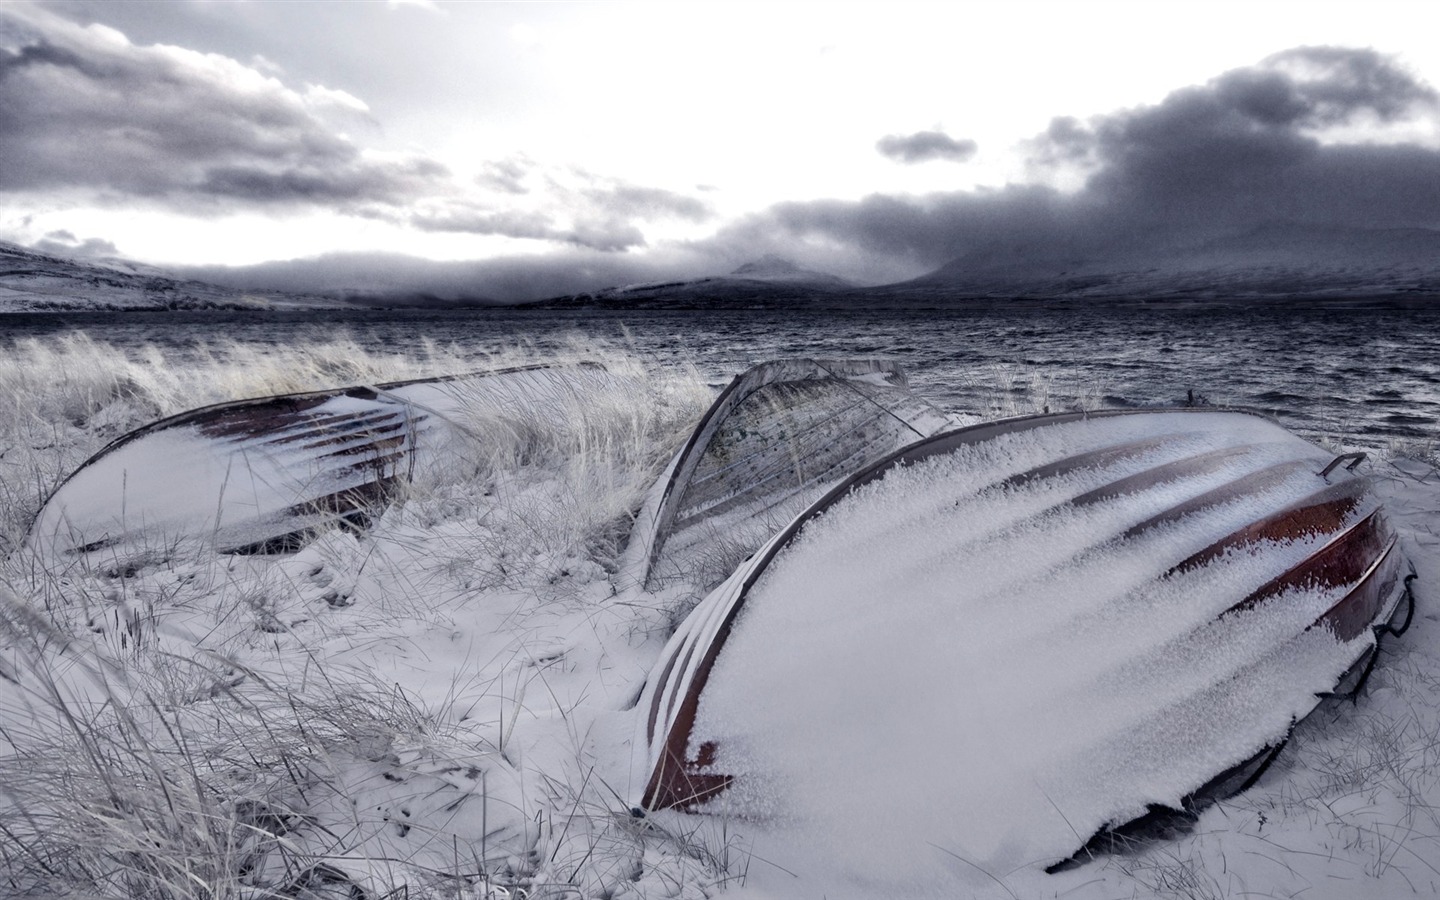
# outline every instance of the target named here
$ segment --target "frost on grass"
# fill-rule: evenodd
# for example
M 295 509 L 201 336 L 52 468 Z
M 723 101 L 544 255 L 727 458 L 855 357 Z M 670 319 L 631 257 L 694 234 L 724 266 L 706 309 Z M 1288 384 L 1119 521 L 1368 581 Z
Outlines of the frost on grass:
M 62 569 L 102 565 L 120 568 L 199 550 L 292 546 L 304 535 L 345 521 L 358 527 L 413 481 L 458 480 L 452 462 L 463 457 L 472 460 L 471 473 L 516 463 L 495 458 L 519 448 L 566 446 L 555 451 L 574 465 L 587 465 L 596 452 L 609 454 L 608 442 L 638 443 L 614 400 L 643 388 L 638 381 L 594 365 L 559 365 L 472 373 L 450 379 L 411 381 L 358 392 L 321 392 L 214 406 L 167 419 L 115 442 L 70 476 L 46 503 L 30 530 L 26 543 Z M 648 471 L 642 460 L 635 463 L 634 474 Z
M 492 368 L 503 361 L 467 358 L 456 349 L 427 344 L 415 355 L 373 353 L 344 338 L 298 350 L 260 345 L 220 342 L 194 345 L 181 359 L 167 358 L 161 347 L 147 346 L 127 351 L 77 332 L 60 338 L 18 341 L 0 360 L 0 492 L 0 552 L 15 546 L 41 502 L 67 474 L 112 440 L 152 420 L 197 407 L 236 399 Z
M 879 729 L 863 738 L 894 752 L 887 769 L 861 771 L 859 788 L 884 784 L 920 797 L 920 821 L 909 821 L 894 804 L 844 808 L 843 785 L 832 786 L 840 814 L 815 821 L 813 807 L 781 811 L 766 823 L 725 814 L 632 817 L 620 798 L 631 795 L 632 704 L 666 637 L 683 588 L 647 595 L 622 582 L 620 556 L 631 513 L 711 398 L 695 378 L 649 373 L 632 358 L 600 348 L 610 370 L 636 378 L 636 391 L 558 424 L 515 418 L 502 441 L 457 445 L 364 535 L 326 531 L 290 557 L 190 556 L 127 571 L 49 575 L 24 553 L 9 552 L 0 569 L 0 894 L 118 898 L 408 897 L 412 898 L 635 897 L 956 896 L 1041 897 L 1424 896 L 1435 892 L 1440 719 L 1433 699 L 1440 671 L 1426 593 L 1440 580 L 1440 475 L 1378 462 L 1387 503 L 1421 572 L 1422 613 L 1413 632 L 1389 647 L 1367 695 L 1311 721 L 1256 789 L 1205 814 L 1193 834 L 1050 877 L 1031 867 L 980 873 L 938 828 L 983 829 L 986 820 L 942 788 L 956 778 L 955 756 L 923 734 Z M 370 355 L 342 341 L 307 349 L 201 346 L 179 361 L 151 352 L 134 357 L 82 338 L 22 347 L 0 362 L 0 533 L 13 544 L 54 482 L 114 437 L 154 417 L 238 397 L 547 361 L 527 353 L 483 359 L 436 347 L 413 357 Z M 882 675 L 930 631 L 916 619 L 892 640 L 851 656 L 855 670 Z M 792 876 L 800 867 L 776 851 L 787 842 L 833 870 L 864 868 L 864 888 Z M 856 684 L 854 702 L 879 703 Z
M 436 897 L 607 893 L 659 883 L 653 895 L 690 895 L 723 876 L 682 842 L 638 832 L 614 810 L 613 789 L 592 773 L 616 748 L 595 745 L 594 731 L 624 706 L 666 616 L 658 600 L 612 605 L 608 578 L 640 497 L 711 398 L 694 377 L 656 375 L 613 348 L 584 347 L 629 385 L 593 403 L 476 410 L 365 536 L 328 531 L 288 558 L 166 554 L 164 563 L 51 574 L 28 551 L 11 551 L 0 570 L 4 612 L 0 646 L 0 855 L 7 890 L 120 897 L 379 896 L 398 889 Z M 258 359 L 248 347 L 206 348 L 186 364 L 142 365 L 78 338 L 66 344 L 30 345 L 4 373 L 18 392 L 4 446 L 9 545 L 64 470 L 112 437 L 176 406 L 253 394 L 471 370 L 550 359 L 375 358 L 344 345 L 317 348 L 362 370 L 317 374 L 310 383 L 247 381 L 233 391 L 217 390 Z M 277 372 L 305 368 L 309 352 L 270 350 Z

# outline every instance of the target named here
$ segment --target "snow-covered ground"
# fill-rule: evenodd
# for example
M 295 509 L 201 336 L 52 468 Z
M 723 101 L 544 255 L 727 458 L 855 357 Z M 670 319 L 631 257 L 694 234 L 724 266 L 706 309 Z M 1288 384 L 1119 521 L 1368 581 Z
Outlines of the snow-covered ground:
M 1419 574 L 1416 623 L 1388 644 L 1363 696 L 1322 706 L 1253 789 L 1204 813 L 1193 830 L 1050 876 L 1023 861 L 1003 870 L 958 855 L 944 822 L 966 820 L 951 795 L 910 789 L 904 802 L 803 823 L 669 812 L 634 818 L 626 801 L 646 773 L 632 771 L 633 706 L 652 664 L 696 592 L 682 583 L 646 594 L 620 575 L 630 515 L 708 404 L 711 392 L 693 375 L 655 372 L 606 348 L 584 348 L 641 386 L 573 421 L 537 423 L 523 443 L 465 450 L 429 473 L 367 533 L 325 532 L 297 554 L 280 557 L 193 555 L 142 566 L 64 571 L 20 548 L 19 537 L 51 486 L 112 437 L 159 415 L 229 398 L 462 370 L 527 360 L 471 360 L 438 348 L 423 360 L 376 356 L 344 344 L 265 352 L 221 346 L 205 362 L 179 367 L 156 355 L 142 363 L 94 342 L 22 345 L 0 373 L 0 786 L 0 863 L 8 890 L 110 897 L 449 897 L 778 897 L 969 896 L 1033 898 L 1387 897 L 1440 894 L 1440 626 L 1432 600 L 1440 575 L 1440 475 L 1427 463 L 1373 453 L 1367 466 Z M 944 753 L 909 753 L 897 746 L 892 770 L 869 773 L 877 784 L 953 784 Z M 838 743 L 876 724 L 858 713 L 828 739 Z M 1025 826 L 990 810 L 996 832 Z
M 174 276 L 156 268 L 119 259 L 108 259 L 87 261 L 59 257 L 0 241 L 0 314 L 13 312 L 198 310 L 205 309 L 249 310 L 343 307 L 350 305 L 335 299 L 265 290 L 246 291 Z

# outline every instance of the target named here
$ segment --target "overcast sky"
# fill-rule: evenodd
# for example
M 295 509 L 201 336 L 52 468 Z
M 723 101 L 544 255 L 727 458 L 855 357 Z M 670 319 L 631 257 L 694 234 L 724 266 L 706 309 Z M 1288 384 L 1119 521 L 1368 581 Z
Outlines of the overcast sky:
M 998 240 L 1057 246 L 1188 239 L 1276 222 L 1440 228 L 1439 2 L 1172 2 L 720 3 L 397 3 L 194 0 L 27 3 L 0 0 L 0 238 L 69 254 L 116 254 L 161 265 L 226 266 L 311 287 L 415 286 L 513 299 L 663 277 L 717 274 L 769 251 L 870 284 L 916 276 Z

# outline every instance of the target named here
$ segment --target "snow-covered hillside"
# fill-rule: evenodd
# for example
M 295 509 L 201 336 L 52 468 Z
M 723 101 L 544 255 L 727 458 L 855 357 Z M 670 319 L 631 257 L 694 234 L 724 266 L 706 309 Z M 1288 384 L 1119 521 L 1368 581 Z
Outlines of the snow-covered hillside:
M 42 253 L 0 241 L 0 313 L 25 312 L 103 310 L 178 310 L 305 308 L 349 305 L 340 301 L 313 296 L 295 296 L 273 291 L 243 291 L 194 280 L 175 278 L 158 269 L 122 260 L 82 261 Z
M 1427 302 L 1440 299 L 1440 232 L 1426 229 L 1372 229 L 1278 223 L 1242 232 L 1214 234 L 1182 244 L 1156 244 L 1153 236 L 1139 232 L 1126 242 L 1105 235 L 1090 243 L 1074 238 L 1061 242 L 1039 238 L 1023 241 L 1000 237 L 971 249 L 934 271 L 913 280 L 864 288 L 773 255 L 765 256 L 723 275 L 692 280 L 629 285 L 547 300 L 543 306 L 618 308 L 808 308 L 831 309 L 907 308 L 1021 301 L 1062 302 L 1190 302 L 1247 303 L 1322 300 Z
M 670 309 L 705 308 L 758 308 L 824 305 L 855 292 L 852 284 L 836 276 L 803 268 L 784 258 L 769 254 L 743 265 L 728 274 L 691 280 L 628 285 L 544 301 L 543 306 L 566 308 L 576 307 Z
M 1316 299 L 1440 299 L 1440 232 L 1424 229 L 1367 229 L 1276 224 L 1240 233 L 1223 235 L 1180 246 L 1152 246 L 1139 234 L 1129 247 L 1014 243 L 1001 240 L 979 247 L 919 279 L 876 289 L 876 295 L 892 301 L 1028 298 L 1059 300 L 1205 300 L 1238 301 Z

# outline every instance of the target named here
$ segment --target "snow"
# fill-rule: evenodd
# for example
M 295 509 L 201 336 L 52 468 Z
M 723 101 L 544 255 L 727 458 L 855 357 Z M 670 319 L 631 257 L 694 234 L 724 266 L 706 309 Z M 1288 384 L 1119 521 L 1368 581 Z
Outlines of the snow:
M 524 369 L 455 380 L 423 382 L 384 388 L 372 396 L 339 395 L 325 398 L 296 416 L 281 408 L 222 407 L 146 432 L 105 451 L 78 469 L 45 505 L 32 526 L 28 541 L 43 555 L 119 566 L 189 542 L 220 548 L 244 547 L 301 530 L 331 526 L 334 514 L 326 510 L 296 511 L 298 505 L 419 471 L 422 478 L 467 437 L 484 448 L 488 432 L 513 430 L 514 409 L 526 409 L 526 417 L 552 421 L 595 398 L 586 395 L 624 389 L 603 370 Z M 254 434 L 251 421 L 283 417 L 284 423 Z M 393 434 L 401 443 L 393 452 L 376 449 L 371 445 Z M 87 554 L 85 546 L 102 545 Z
M 1056 825 L 1038 833 L 1003 830 L 1024 812 L 1059 818 L 1037 789 L 1025 810 L 1016 810 L 1013 795 L 995 812 L 974 804 L 997 796 L 986 780 L 1017 766 L 1010 759 L 971 767 L 967 749 L 991 739 L 990 727 L 1009 719 L 1011 708 L 1005 701 L 979 705 L 987 730 L 972 727 L 945 735 L 932 717 L 946 712 L 940 704 L 896 703 L 861 677 L 847 678 L 842 689 L 811 692 L 805 720 L 784 731 L 796 743 L 785 750 L 765 748 L 765 765 L 780 764 L 776 776 L 741 797 L 733 789 L 715 802 L 714 816 L 749 824 L 747 845 L 755 857 L 745 889 L 732 896 L 771 897 L 872 895 L 1103 898 L 1116 896 L 1219 897 L 1238 896 L 1340 898 L 1428 895 L 1440 885 L 1434 862 L 1439 825 L 1432 807 L 1440 788 L 1433 766 L 1440 761 L 1440 716 L 1433 695 L 1440 658 L 1433 649 L 1437 618 L 1424 606 L 1439 573 L 1435 510 L 1440 509 L 1440 476 L 1426 466 L 1396 458 L 1380 465 L 1376 486 L 1420 571 L 1421 611 L 1405 636 L 1387 645 L 1366 694 L 1356 702 L 1322 706 L 1303 724 L 1279 760 L 1254 788 L 1205 812 L 1190 834 L 1140 847 L 1133 855 L 1103 859 L 1069 872 L 1045 876 L 1023 850 L 1052 835 L 1063 846 L 1076 844 L 1075 833 Z M 762 708 L 734 711 L 744 719 L 767 715 L 785 702 L 776 685 L 792 685 L 782 670 L 795 657 L 811 659 L 832 635 L 819 633 L 810 620 L 800 646 L 772 647 L 764 668 L 766 691 L 751 698 Z M 886 679 L 924 640 L 924 629 L 891 647 L 873 641 L 835 653 L 827 678 L 862 668 L 865 675 Z M 1054 705 L 1045 723 L 1036 723 L 1035 744 L 1016 752 L 1053 761 L 1056 742 L 1071 743 L 1069 730 L 1086 716 Z M 1171 746 L 1201 746 L 1209 724 L 1205 715 L 1189 716 Z M 816 747 L 816 729 L 864 718 L 870 727 L 848 729 L 843 742 Z M 1149 702 L 1144 692 L 1158 681 L 1136 687 L 1112 705 L 1123 713 L 1132 702 Z M 944 704 L 973 704 L 981 691 L 955 691 Z M 856 754 L 872 749 L 881 765 L 846 765 Z M 714 675 L 714 683 L 736 686 L 741 667 Z M 1082 763 L 1112 758 L 1116 748 L 1094 747 Z M 967 837 L 983 852 L 945 841 L 944 835 Z M 933 654 L 926 664 L 958 667 L 951 657 Z M 846 630 L 833 620 L 818 622 L 819 631 Z M 1061 808 L 1072 799 L 1049 793 Z
M 1104 481 L 1088 470 L 1017 488 L 984 488 L 1050 452 L 1047 435 L 1016 436 L 983 452 L 1006 455 L 984 476 L 980 458 L 906 469 L 895 483 L 826 514 L 802 543 L 813 555 L 779 561 L 756 591 L 785 601 L 747 605 L 748 653 L 721 661 L 713 711 L 755 772 L 702 815 L 666 812 L 636 820 L 627 809 L 645 776 L 632 757 L 639 696 L 689 596 L 685 585 L 642 591 L 613 532 L 641 502 L 704 406 L 675 401 L 673 430 L 637 426 L 644 455 L 596 441 L 582 467 L 541 451 L 499 459 L 439 458 L 422 486 L 363 535 L 328 531 L 293 556 L 228 558 L 197 549 L 118 577 L 97 569 L 49 576 L 26 549 L 0 563 L 4 627 L 0 634 L 0 774 L 8 788 L 0 819 L 28 835 L 19 806 L 39 816 L 57 846 L 101 872 L 117 858 L 250 859 L 234 895 L 254 898 L 335 872 L 378 897 L 405 887 L 411 897 L 988 897 L 1425 896 L 1440 888 L 1439 624 L 1430 601 L 1440 578 L 1440 476 L 1426 464 L 1376 453 L 1365 466 L 1419 574 L 1420 608 L 1413 630 L 1387 644 L 1365 695 L 1319 708 L 1255 788 L 1204 813 L 1193 832 L 1050 876 L 1040 870 L 1107 817 L 1131 812 L 1144 798 L 1174 799 L 1175 769 L 1198 773 L 1248 750 L 1220 744 L 1235 718 L 1283 728 L 1286 709 L 1250 709 L 1251 692 L 1225 692 L 1233 707 L 1216 712 L 1205 691 L 1227 676 L 1274 691 L 1332 678 L 1339 661 L 1318 630 L 1279 645 L 1326 597 L 1285 616 L 1270 608 L 1199 629 L 1215 609 L 1197 606 L 1188 620 L 1146 615 L 1207 578 L 1218 593 L 1261 576 L 1238 567 L 1188 574 L 1145 589 L 1153 567 L 1127 561 L 1107 541 L 1134 521 L 1107 508 L 1046 511 Z M 97 725 L 84 736 L 109 752 L 127 802 L 95 835 L 106 784 L 81 756 L 66 709 Z M 1067 582 L 1103 579 L 1112 587 L 1062 622 L 1043 622 L 1034 610 L 1069 595 Z M 1212 445 L 1199 419 L 1187 416 L 1169 448 L 1117 464 L 1134 469 Z M 607 413 L 617 421 L 663 407 L 667 388 L 649 379 Z M 1144 539 L 1155 558 L 1179 558 L 1196 548 L 1185 529 L 1156 529 Z M 257 809 L 287 824 L 237 827 L 234 846 L 165 823 L 268 822 Z M 1205 512 L 1206 527 L 1221 530 L 1255 512 L 1239 503 Z M 965 608 L 926 588 L 960 577 L 976 588 Z M 1262 439 L 1243 465 L 1259 465 L 1287 453 L 1284 443 Z M 982 565 L 962 571 L 950 550 L 958 539 Z M 971 497 L 963 515 L 947 511 L 941 488 Z M 1276 485 L 1265 504 L 1300 495 L 1300 479 Z M 1142 793 L 1104 804 L 1115 783 L 1140 784 Z M 1097 445 L 1083 429 L 1066 437 L 1075 453 Z M 1167 722 L 1138 750 L 1124 736 Z M 115 734 L 135 738 L 145 752 L 126 757 Z M 616 469 L 645 474 L 622 492 Z M 1194 493 L 1227 476 L 1220 472 L 1183 488 Z M 86 891 L 123 897 L 121 881 Z M 863 566 L 854 550 L 874 542 L 885 535 Z M 1042 550 L 1041 563 L 1019 554 L 1020 542 Z M 930 695 L 919 675 L 953 686 Z M 8 875 L 24 874 L 12 841 Z M 181 774 L 160 791 L 156 771 Z
M 116 259 L 86 261 L 53 256 L 5 242 L 0 242 L 0 313 L 107 310 L 223 309 L 238 310 L 320 308 L 342 308 L 350 305 L 332 298 L 283 294 L 271 291 L 247 292 L 198 281 L 177 278 L 161 269 Z
M 638 522 L 631 541 L 644 545 L 649 569 L 636 575 L 649 586 L 677 577 L 705 589 L 723 580 L 739 563 L 840 479 L 905 445 L 953 423 L 953 419 L 908 390 L 903 373 L 879 360 L 799 360 L 774 360 L 752 368 L 731 383 L 672 466 L 674 482 Z
M 1083 449 L 1101 435 L 1116 444 L 1167 429 L 1163 415 L 1085 422 L 1012 435 L 892 472 L 814 519 L 756 583 L 702 695 L 691 750 L 708 741 L 719 747 L 715 770 L 737 778 L 707 809 L 775 831 L 759 855 L 804 861 L 807 876 L 832 893 L 880 890 L 870 863 L 930 843 L 967 862 L 963 872 L 944 855 L 911 872 L 903 894 L 978 890 L 977 873 L 1043 867 L 1067 857 L 1097 829 L 1142 815 L 1150 803 L 1179 808 L 1182 796 L 1284 735 L 1291 721 L 1309 711 L 1370 640 L 1341 645 L 1324 629 L 1304 630 L 1344 594 L 1315 590 L 1219 618 L 1254 589 L 1318 548 L 1312 537 L 1262 555 L 1236 551 L 1221 566 L 1155 579 L 1181 559 L 1252 520 L 1254 502 L 1227 504 L 1168 534 L 1121 545 L 1109 540 L 1156 510 L 1263 466 L 1317 452 L 1261 421 L 1232 416 L 1181 414 L 1169 430 L 1182 438 L 1141 456 L 1011 488 L 983 489 L 1002 475 L 1032 469 L 1064 447 Z M 1068 500 L 1127 474 L 1229 442 L 1250 442 L 1253 451 L 1225 469 L 1102 507 L 1067 508 Z M 696 628 L 711 634 L 733 603 L 739 574 L 698 610 Z M 1269 510 L 1300 499 L 1323 483 L 1302 469 L 1264 498 Z

